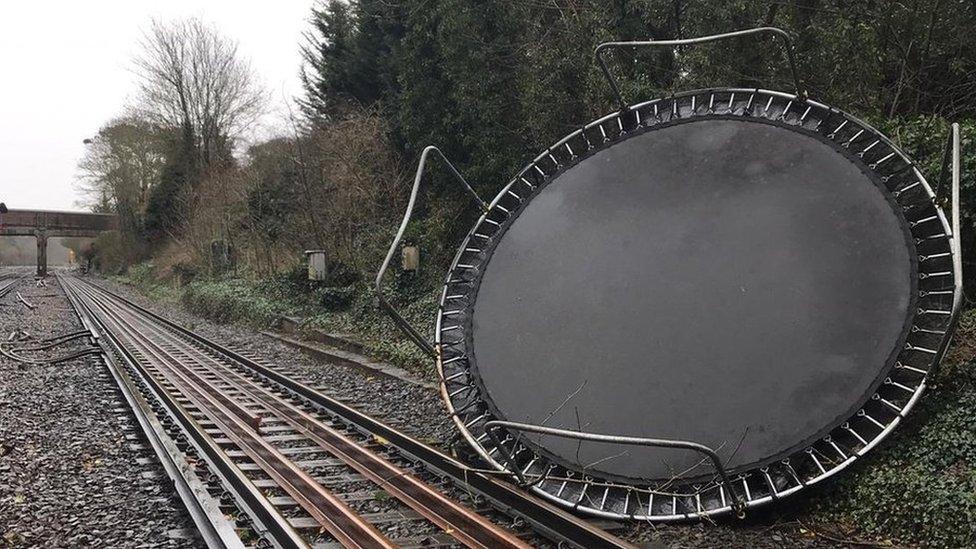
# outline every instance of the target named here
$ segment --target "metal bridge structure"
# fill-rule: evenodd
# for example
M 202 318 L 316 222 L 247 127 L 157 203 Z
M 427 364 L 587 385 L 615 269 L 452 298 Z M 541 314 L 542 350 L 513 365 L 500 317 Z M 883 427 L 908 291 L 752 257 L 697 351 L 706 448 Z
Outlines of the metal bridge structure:
M 37 276 L 47 276 L 47 242 L 50 237 L 95 237 L 104 232 L 115 230 L 119 227 L 116 215 L 59 211 L 10 209 L 0 215 L 0 236 L 34 236 L 37 241 Z

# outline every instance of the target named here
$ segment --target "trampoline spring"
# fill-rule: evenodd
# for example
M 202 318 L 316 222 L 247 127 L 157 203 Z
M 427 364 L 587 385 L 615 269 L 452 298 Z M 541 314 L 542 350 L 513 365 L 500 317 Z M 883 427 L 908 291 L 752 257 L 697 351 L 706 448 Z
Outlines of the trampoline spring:
M 447 365 L 457 361 L 467 359 L 466 355 L 458 355 L 460 356 L 453 357 L 447 360 L 443 361 L 442 360 L 442 365 Z M 446 380 L 450 380 L 450 378 L 446 378 Z M 465 373 L 463 372 L 458 372 L 461 373 Z M 453 374 L 456 375 L 458 374 Z
M 854 436 L 862 445 L 867 446 L 868 442 L 847 423 L 843 427 Z M 863 409 L 858 414 L 863 413 Z
M 605 507 L 607 498 L 609 494 L 610 488 L 608 485 L 605 489 L 600 505 L 600 510 L 603 510 Z
M 880 143 L 880 140 L 876 140 L 873 142 L 864 149 L 858 153 L 856 154 L 861 158 L 863 158 L 866 153 L 868 152 L 879 143 Z
M 779 119 L 781 120 L 785 120 L 786 116 L 790 109 L 794 101 L 790 100 L 789 100 L 786 106 L 781 114 L 780 113 Z
M 502 211 L 508 215 L 511 215 L 511 211 L 505 208 L 500 204 L 496 204 L 496 208 L 497 208 Z
M 472 233 L 472 236 L 484 239 L 485 240 L 490 240 L 490 237 L 486 235 L 479 233 Z
M 918 308 L 918 314 L 922 315 L 926 314 L 941 315 L 951 315 L 953 311 L 949 310 L 930 309 L 926 309 Z
M 587 151 L 592 150 L 593 147 L 590 141 L 586 132 L 587 126 L 582 126 L 579 131 L 580 135 L 582 136 L 586 146 Z
M 677 496 L 673 494 L 672 499 L 672 515 L 676 515 L 677 513 Z
M 463 370 L 453 374 L 450 376 L 445 377 L 440 380 L 444 384 L 445 388 L 448 383 L 454 383 L 457 378 L 464 376 L 468 374 L 468 372 Z
M 877 168 L 883 163 L 895 156 L 896 152 L 892 152 L 887 155 L 874 163 L 870 164 L 869 166 L 872 170 Z
M 864 133 L 865 129 L 861 129 L 845 142 L 841 145 L 845 148 L 849 148 L 852 143 L 860 136 Z
M 773 497 L 779 497 L 779 493 L 776 488 L 771 476 L 770 476 L 768 467 L 761 468 L 761 470 L 770 489 Z
M 804 122 L 807 117 L 812 109 L 812 108 L 813 107 L 808 105 L 804 112 L 799 119 L 801 123 Z
M 727 108 L 727 109 L 730 114 L 733 110 L 733 105 L 735 97 L 735 92 L 732 92 L 730 96 Z
M 927 371 L 904 364 L 900 362 L 896 362 L 896 368 L 908 370 L 922 375 L 926 375 Z
M 933 291 L 919 291 L 919 297 L 923 297 L 937 295 L 953 295 L 955 291 L 949 290 L 937 290 Z M 943 335 L 946 333 L 943 331 L 922 330 L 928 333 Z
M 924 223 L 939 219 L 938 215 L 934 215 L 920 220 L 914 221 L 909 224 L 912 228 Z
M 521 203 L 522 201 L 521 197 L 517 194 L 510 190 L 508 190 L 507 193 L 508 194 L 512 196 Z M 568 143 L 567 146 L 568 148 Z
M 531 183 L 524 177 L 520 177 L 520 180 L 530 187 L 530 189 L 534 191 L 537 187 Z
M 919 273 L 919 279 L 937 278 L 938 277 L 951 276 L 954 274 L 950 271 L 941 271 L 943 272 L 929 273 Z
M 751 93 L 746 105 L 745 110 L 750 111 L 751 111 L 753 103 L 753 101 L 755 97 L 755 93 Z
M 921 181 L 915 181 L 915 182 L 903 188 L 893 192 L 893 197 L 897 198 L 903 193 L 917 186 L 921 185 Z
M 834 138 L 838 132 L 846 126 L 849 121 L 846 118 L 838 127 L 834 129 L 834 131 L 829 133 L 827 136 L 830 139 L 834 139 Z
M 813 447 L 807 449 L 807 452 L 810 456 L 814 463 L 821 472 L 821 474 L 826 474 L 826 470 L 823 466 L 820 461 L 815 454 Z
M 884 380 L 884 384 L 893 386 L 903 390 L 908 393 L 914 394 L 915 390 L 893 380 L 889 377 Z
M 464 393 L 466 391 L 471 391 L 475 388 L 474 387 L 470 385 L 464 385 L 463 387 L 449 394 L 450 397 L 453 398 L 460 394 Z
M 835 450 L 842 460 L 846 460 L 848 457 L 832 439 L 832 438 L 828 436 L 824 440 Z
M 770 96 L 768 99 L 763 111 L 764 115 L 767 114 L 770 108 L 773 101 L 773 96 Z
M 710 95 L 708 109 L 709 114 L 714 112 L 714 101 L 715 95 L 713 91 Z
M 572 159 L 576 159 L 576 155 L 575 153 L 571 147 L 567 141 L 565 144 L 564 142 L 564 147 L 566 148 Z
M 619 115 L 616 119 L 618 127 L 618 130 L 621 134 L 626 133 L 620 116 Z
M 800 479 L 794 468 L 792 466 L 789 458 L 782 460 L 781 462 L 787 469 L 798 485 L 804 485 L 804 482 L 800 480 Z
M 875 397 L 881 402 L 890 408 L 898 414 L 901 415 L 902 411 L 902 408 L 900 408 L 888 400 L 876 394 Z
M 870 422 L 874 424 L 880 429 L 884 430 L 886 427 L 875 419 L 869 414 L 862 409 L 858 414 L 859 416 L 867 418 Z
M 951 256 L 951 252 L 943 252 L 945 253 L 940 253 L 926 256 L 922 255 L 919 256 L 919 261 L 922 262 L 929 260 L 943 257 L 947 257 Z
M 699 513 L 703 512 L 703 508 L 701 502 L 700 492 L 696 492 L 695 495 L 696 507 L 696 511 Z
M 933 350 L 926 348 L 913 345 L 910 343 L 906 343 L 905 348 L 906 350 L 923 352 L 923 353 L 935 355 L 937 352 Z
M 544 178 L 548 177 L 546 173 L 537 165 L 539 164 L 533 164 L 533 169 L 534 169 Z

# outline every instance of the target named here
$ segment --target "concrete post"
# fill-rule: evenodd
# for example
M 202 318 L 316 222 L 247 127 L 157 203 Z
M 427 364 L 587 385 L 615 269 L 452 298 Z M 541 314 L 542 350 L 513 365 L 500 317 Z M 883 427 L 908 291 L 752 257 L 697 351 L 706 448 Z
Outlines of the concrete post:
M 46 231 L 42 230 L 36 231 L 37 247 L 37 276 L 44 277 L 47 275 L 47 241 L 48 237 Z

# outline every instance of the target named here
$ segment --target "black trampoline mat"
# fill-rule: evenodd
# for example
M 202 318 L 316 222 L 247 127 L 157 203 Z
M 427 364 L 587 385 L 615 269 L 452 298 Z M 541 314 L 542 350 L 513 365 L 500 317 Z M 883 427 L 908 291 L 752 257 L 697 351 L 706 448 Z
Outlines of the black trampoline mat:
M 710 445 L 737 471 L 782 458 L 828 432 L 856 411 L 885 375 L 904 339 L 913 289 L 914 253 L 905 223 L 876 182 L 842 152 L 816 136 L 780 125 L 741 119 L 699 118 L 635 135 L 578 162 L 537 193 L 498 239 L 480 279 L 471 325 L 472 364 L 491 408 L 504 419 L 607 434 L 683 439 Z M 712 470 L 687 451 L 614 446 L 531 435 L 528 439 L 559 462 L 611 478 L 648 479 L 698 476 Z

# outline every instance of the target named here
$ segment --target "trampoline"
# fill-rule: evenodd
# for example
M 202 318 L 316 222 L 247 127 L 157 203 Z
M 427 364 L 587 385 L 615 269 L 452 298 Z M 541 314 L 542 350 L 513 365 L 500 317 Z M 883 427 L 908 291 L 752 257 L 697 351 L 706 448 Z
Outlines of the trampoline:
M 577 130 L 541 153 L 487 204 L 453 171 L 484 212 L 460 247 L 446 279 L 432 345 L 382 301 L 415 342 L 436 356 L 442 395 L 462 435 L 484 462 L 544 497 L 582 512 L 605 517 L 668 520 L 738 511 L 786 496 L 839 472 L 882 440 L 915 404 L 947 346 L 961 297 L 957 233 L 937 203 L 936 195 L 914 163 L 886 137 L 853 116 L 795 93 L 725 88 L 694 91 L 626 106 Z M 404 226 L 410 215 L 429 149 L 423 156 Z M 377 277 L 378 288 L 402 232 Z

